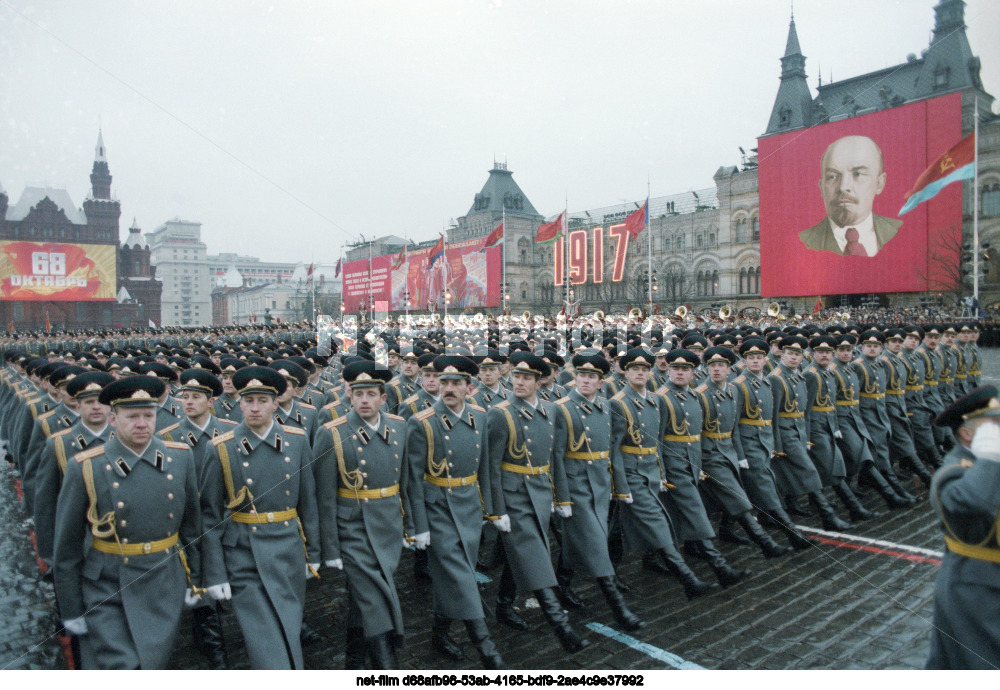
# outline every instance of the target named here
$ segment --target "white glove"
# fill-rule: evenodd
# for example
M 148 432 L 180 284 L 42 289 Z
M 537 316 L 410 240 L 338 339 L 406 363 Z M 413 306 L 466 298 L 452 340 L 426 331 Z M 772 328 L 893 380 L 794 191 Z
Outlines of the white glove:
M 833 433 L 834 438 L 838 439 L 842 439 L 844 437 L 843 436 L 842 432 L 838 429 Z
M 749 463 L 747 459 L 740 459 L 738 462 L 738 467 L 741 469 L 748 469 L 750 468 Z
M 629 504 L 633 503 L 634 499 L 631 493 L 628 494 L 621 498 L 617 499 L 624 503 Z
M 985 422 L 978 426 L 975 432 L 970 448 L 971 452 L 979 459 L 994 461 L 1000 461 L 1000 425 L 992 422 Z
M 414 548 L 421 550 L 425 550 L 430 544 L 430 532 L 425 532 L 420 534 L 415 535 L 414 540 Z
M 337 569 L 338 570 L 343 570 L 343 563 L 342 559 L 334 559 L 325 561 L 325 565 L 328 567 Z
M 219 601 L 226 600 L 230 600 L 232 596 L 230 584 L 227 582 L 220 584 L 207 587 L 207 591 L 213 600 Z
M 190 608 L 195 606 L 201 601 L 200 597 L 193 592 L 192 588 L 188 587 L 185 592 L 184 601 L 186 606 Z
M 88 633 L 88 627 L 85 618 L 81 617 L 78 618 L 70 619 L 63 621 L 64 630 L 73 635 L 83 635 Z
M 572 507 L 569 505 L 560 505 L 555 507 L 556 514 L 563 518 L 570 518 L 572 515 Z
M 669 489 L 668 483 L 666 480 L 662 480 L 660 484 L 660 492 L 667 492 Z
M 318 571 L 320 567 L 320 563 L 307 563 L 306 568 L 306 575 L 307 579 L 314 577 L 318 577 Z
M 511 532 L 511 525 L 509 516 L 505 514 L 492 521 L 492 523 L 498 531 L 503 533 L 507 533 Z

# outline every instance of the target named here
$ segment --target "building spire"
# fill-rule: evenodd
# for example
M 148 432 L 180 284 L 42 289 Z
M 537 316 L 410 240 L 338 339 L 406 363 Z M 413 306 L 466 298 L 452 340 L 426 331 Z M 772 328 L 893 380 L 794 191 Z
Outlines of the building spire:
M 793 9 L 790 20 L 784 56 L 780 59 L 781 65 L 780 85 L 767 130 L 768 134 L 780 131 L 805 127 L 811 125 L 811 119 L 813 102 L 807 80 L 806 59 L 802 53 L 797 33 Z
M 99 133 L 97 143 L 95 149 L 95 162 L 107 162 L 105 146 L 103 140 L 102 131 L 99 127 Z

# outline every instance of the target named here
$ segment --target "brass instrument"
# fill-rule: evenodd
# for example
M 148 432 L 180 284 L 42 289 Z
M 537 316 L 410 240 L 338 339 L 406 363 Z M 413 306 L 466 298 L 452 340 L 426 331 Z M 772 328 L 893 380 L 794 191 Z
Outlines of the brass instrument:
M 731 306 L 727 304 L 722 307 L 719 311 L 718 315 L 721 320 L 727 320 L 731 318 L 733 311 Z
M 593 320 L 603 321 L 605 317 L 605 313 L 601 310 L 596 310 L 598 311 L 595 311 L 591 318 L 595 319 Z
M 781 308 L 779 302 L 772 302 L 768 307 L 767 312 L 767 316 L 773 318 L 781 316 Z
M 688 313 L 686 306 L 682 305 L 675 310 L 674 314 L 677 318 L 682 320 L 685 319 Z
M 527 310 L 526 310 L 522 313 L 521 318 L 525 321 L 529 321 L 531 318 L 531 312 Z
M 642 313 L 641 309 L 637 308 L 632 308 L 628 313 L 629 318 L 638 320 L 642 317 Z

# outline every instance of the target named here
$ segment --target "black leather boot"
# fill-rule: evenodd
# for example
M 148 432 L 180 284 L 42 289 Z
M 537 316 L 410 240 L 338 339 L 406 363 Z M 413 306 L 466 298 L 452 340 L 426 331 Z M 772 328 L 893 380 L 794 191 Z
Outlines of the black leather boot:
M 632 587 L 625 582 L 625 581 L 621 579 L 617 572 L 613 577 L 616 587 L 623 593 L 628 593 L 632 591 Z
M 465 660 L 465 656 L 461 649 L 450 635 L 451 619 L 441 615 L 435 614 L 432 632 L 432 646 L 436 651 L 445 656 L 454 660 Z
M 814 545 L 810 540 L 803 536 L 801 532 L 797 529 L 790 517 L 783 509 L 779 507 L 765 513 L 770 521 L 787 537 L 792 548 L 796 550 L 805 550 L 810 548 Z
M 491 670 L 501 670 L 507 668 L 495 645 L 490 636 L 489 630 L 483 618 L 466 620 L 465 623 L 469 636 L 480 655 L 485 668 Z
M 653 550 L 645 553 L 641 560 L 643 569 L 656 573 L 668 575 L 675 573 L 667 565 L 659 550 Z
M 370 670 L 394 669 L 398 669 L 399 665 L 391 638 L 392 632 L 386 632 L 367 639 L 366 643 Z
M 899 460 L 901 465 L 909 469 L 916 474 L 925 488 L 929 490 L 932 478 L 931 473 L 920 459 L 913 457 L 910 457 Z
M 210 662 L 215 669 L 228 669 L 229 665 L 225 647 L 221 618 L 217 602 L 213 601 L 211 605 L 195 607 L 192 611 L 192 628 L 195 645 Z
M 788 514 L 801 517 L 808 517 L 812 515 L 810 512 L 800 507 L 797 503 L 796 497 L 792 496 L 785 496 L 783 501 Z
M 544 616 L 553 629 L 563 648 L 570 653 L 575 653 L 589 646 L 589 642 L 575 633 L 570 625 L 567 615 L 563 610 L 554 588 L 546 588 L 535 591 L 535 595 Z
M 345 670 L 361 670 L 366 669 L 366 644 L 363 628 L 355 627 L 350 627 L 346 629 L 345 644 Z
M 869 462 L 864 464 L 859 472 L 858 479 L 859 486 L 869 486 L 875 489 L 883 499 L 889 508 L 893 509 L 898 508 L 904 508 L 912 506 L 915 502 L 912 498 L 908 500 L 897 494 L 873 463 Z
M 744 536 L 734 529 L 734 522 L 739 522 L 739 518 L 735 519 L 729 516 L 724 516 L 721 521 L 718 532 L 720 540 L 730 543 L 741 545 L 751 545 L 751 540 Z
M 688 566 L 679 552 L 674 549 L 659 549 L 656 553 L 665 565 L 668 572 L 678 578 L 682 583 L 686 597 L 690 600 L 697 598 L 710 592 L 716 585 L 699 579 Z
M 573 570 L 565 567 L 560 556 L 556 572 L 556 577 L 558 585 L 557 594 L 562 605 L 569 609 L 580 610 L 585 607 L 583 601 L 572 591 L 571 584 L 574 573 Z
M 737 522 L 744 529 L 751 539 L 759 547 L 766 558 L 775 558 L 783 556 L 792 552 L 792 548 L 787 546 L 783 546 L 774 541 L 771 537 L 758 523 L 749 511 L 748 511 L 736 517 Z
M 719 583 L 724 588 L 738 583 L 750 574 L 750 570 L 740 570 L 730 567 L 722 555 L 710 540 L 701 540 L 696 542 L 688 542 L 701 554 L 701 558 L 709 563 L 715 573 Z
M 896 494 L 902 499 L 909 502 L 910 506 L 917 503 L 918 499 L 905 490 L 895 473 L 891 469 L 882 473 L 886 481 Z
M 597 578 L 597 581 L 616 620 L 626 631 L 634 631 L 644 627 L 645 623 L 629 610 L 620 591 L 615 584 L 612 576 Z
M 816 508 L 821 517 L 822 526 L 824 530 L 841 531 L 849 530 L 854 528 L 853 524 L 843 520 L 837 516 L 832 507 L 820 491 L 808 494 L 810 503 Z
M 833 481 L 832 488 L 844 506 L 849 510 L 850 518 L 855 521 L 864 521 L 877 517 L 880 513 L 867 510 L 860 502 L 858 498 L 851 489 L 844 478 Z
M 516 585 L 510 566 L 505 563 L 500 581 L 495 614 L 496 620 L 516 630 L 529 630 L 530 626 L 513 608 L 516 595 Z
M 431 577 L 429 569 L 428 554 L 426 550 L 418 549 L 414 551 L 414 577 L 418 580 L 430 580 Z

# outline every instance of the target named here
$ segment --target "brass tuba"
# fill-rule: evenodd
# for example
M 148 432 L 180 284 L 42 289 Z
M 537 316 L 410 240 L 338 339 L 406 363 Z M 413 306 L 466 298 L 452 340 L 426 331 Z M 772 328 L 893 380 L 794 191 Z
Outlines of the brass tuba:
M 683 320 L 687 316 L 688 312 L 686 306 L 682 305 L 675 310 L 674 315 L 678 318 Z
M 632 308 L 628 313 L 629 318 L 634 319 L 638 319 L 642 317 L 642 313 L 641 309 L 637 308 Z
M 781 312 L 781 308 L 779 302 L 772 302 L 768 307 L 767 312 L 767 316 L 774 318 L 780 316 Z
M 722 307 L 719 311 L 718 315 L 721 320 L 727 320 L 731 318 L 733 311 L 731 306 L 727 304 Z
M 605 318 L 605 314 L 602 310 L 598 310 L 594 312 L 591 318 L 598 321 L 603 321 Z
M 523 320 L 528 321 L 531 319 L 531 312 L 527 310 L 526 310 L 522 313 L 521 317 Z

